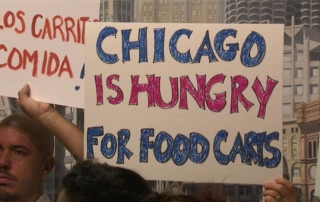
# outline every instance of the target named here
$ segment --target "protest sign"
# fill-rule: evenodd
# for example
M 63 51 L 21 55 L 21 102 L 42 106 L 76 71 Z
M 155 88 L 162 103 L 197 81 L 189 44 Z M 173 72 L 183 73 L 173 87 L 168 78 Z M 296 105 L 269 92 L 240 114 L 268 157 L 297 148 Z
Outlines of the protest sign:
M 86 37 L 85 118 L 85 157 L 90 158 L 97 158 L 110 164 L 126 167 L 137 171 L 149 180 L 161 180 L 260 184 L 265 181 L 282 176 L 282 85 L 283 25 L 170 24 L 112 23 L 88 23 Z
M 89 21 L 98 21 L 100 0 L 75 0 L 61 1 L 57 0 L 35 1 L 9 1 L 0 1 L 0 86 L 0 95 L 13 97 L 17 97 L 18 90 L 22 88 L 25 83 L 29 83 L 32 90 L 32 97 L 40 101 L 53 103 L 77 107 L 83 107 L 84 85 L 84 56 L 85 34 L 85 24 Z

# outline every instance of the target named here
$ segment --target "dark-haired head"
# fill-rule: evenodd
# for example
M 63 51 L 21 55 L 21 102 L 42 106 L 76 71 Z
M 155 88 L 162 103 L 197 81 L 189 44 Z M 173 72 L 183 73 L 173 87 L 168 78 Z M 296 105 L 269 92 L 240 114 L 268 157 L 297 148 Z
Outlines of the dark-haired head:
M 72 202 L 97 202 L 110 201 L 133 202 L 139 202 L 146 196 L 153 192 L 145 180 L 137 173 L 131 170 L 119 167 L 111 166 L 107 164 L 103 164 L 90 160 L 86 160 L 75 165 L 70 172 L 64 177 L 63 184 L 67 198 Z

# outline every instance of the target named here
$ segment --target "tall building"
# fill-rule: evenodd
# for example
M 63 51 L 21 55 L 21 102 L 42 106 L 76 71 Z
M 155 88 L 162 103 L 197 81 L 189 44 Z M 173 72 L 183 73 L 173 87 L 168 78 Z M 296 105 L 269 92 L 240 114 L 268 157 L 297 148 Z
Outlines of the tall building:
M 135 20 L 134 13 L 135 15 L 135 1 L 133 0 L 100 0 L 100 21 L 103 22 L 134 22 Z
M 301 13 L 301 23 L 306 27 L 314 29 L 320 29 L 320 1 L 318 0 L 301 0 L 301 6 L 302 4 Z
M 302 197 L 301 195 L 303 201 L 317 201 L 314 195 L 315 191 L 315 186 L 317 166 L 317 158 L 319 146 L 320 122 L 320 99 L 307 103 L 301 103 L 297 105 L 297 122 L 301 130 L 301 175 L 302 181 L 301 179 Z
M 255 24 L 259 23 L 263 24 L 270 23 L 290 25 L 292 22 L 292 16 L 294 16 L 294 24 L 301 24 L 301 2 L 298 0 L 227 0 L 225 9 L 226 23 L 246 23 Z
M 141 0 L 137 1 L 138 5 L 138 9 L 139 15 L 137 20 L 140 22 L 151 22 L 174 23 L 216 23 L 223 22 L 223 17 L 222 12 L 223 1 L 217 0 L 182 0 L 178 1 L 168 0 Z
M 267 23 L 284 24 L 289 27 L 292 24 L 298 25 L 302 25 L 305 27 L 320 30 L 320 0 L 227 0 L 225 10 L 226 23 L 251 23 L 249 24 L 258 23 L 264 24 Z
M 114 1 L 112 0 L 100 0 L 100 16 L 99 18 L 100 22 L 113 22 L 114 20 L 114 10 L 113 5 Z

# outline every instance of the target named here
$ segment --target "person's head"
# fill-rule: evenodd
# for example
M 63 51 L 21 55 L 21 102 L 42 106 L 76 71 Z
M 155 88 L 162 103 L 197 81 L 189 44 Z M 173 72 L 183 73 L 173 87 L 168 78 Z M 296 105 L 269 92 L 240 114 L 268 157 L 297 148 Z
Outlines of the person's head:
M 146 196 L 153 192 L 145 180 L 137 173 L 131 170 L 119 167 L 111 166 L 107 164 L 98 163 L 91 160 L 86 160 L 75 165 L 67 175 L 63 178 L 63 184 L 65 195 L 64 199 L 60 199 L 60 201 L 71 202 L 85 202 L 110 201 L 133 202 L 140 202 Z
M 53 168 L 54 162 L 53 152 L 54 144 L 53 136 L 46 130 L 37 123 L 29 118 L 24 113 L 17 113 L 8 116 L 0 122 L 0 201 L 11 201 L 9 200 L 26 201 L 33 200 L 34 197 L 39 197 L 39 194 L 42 194 L 42 182 L 44 178 L 51 170 Z

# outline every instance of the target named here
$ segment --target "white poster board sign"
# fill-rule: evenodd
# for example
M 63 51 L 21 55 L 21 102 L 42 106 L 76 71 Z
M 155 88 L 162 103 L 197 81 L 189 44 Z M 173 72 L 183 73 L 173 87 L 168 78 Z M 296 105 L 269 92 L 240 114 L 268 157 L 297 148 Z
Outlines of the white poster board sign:
M 13 97 L 17 97 L 17 92 L 23 87 L 25 83 L 29 83 L 32 90 L 32 97 L 41 101 L 77 107 L 84 107 L 84 60 L 85 26 L 86 22 L 91 21 L 98 21 L 100 0 L 48 0 L 44 1 L 38 0 L 31 1 L 27 0 L 11 1 L 1 0 L 0 5 L 0 86 L 0 95 Z
M 148 180 L 160 180 L 237 183 L 260 183 L 282 176 L 282 99 L 283 25 L 190 24 L 94 23 L 88 23 L 86 37 L 85 118 L 85 157 L 96 158 L 113 165 L 123 166 L 137 171 Z

